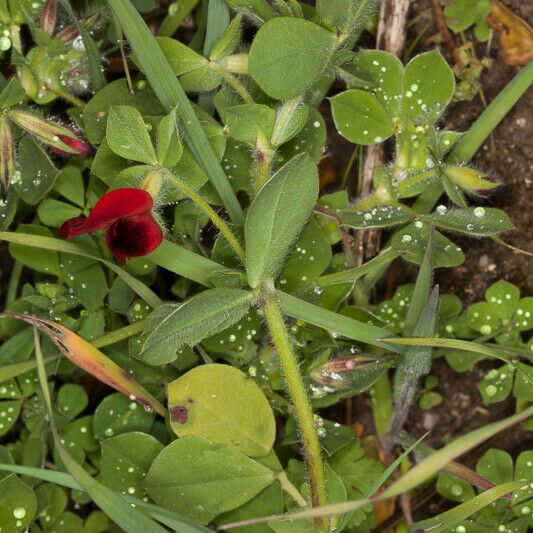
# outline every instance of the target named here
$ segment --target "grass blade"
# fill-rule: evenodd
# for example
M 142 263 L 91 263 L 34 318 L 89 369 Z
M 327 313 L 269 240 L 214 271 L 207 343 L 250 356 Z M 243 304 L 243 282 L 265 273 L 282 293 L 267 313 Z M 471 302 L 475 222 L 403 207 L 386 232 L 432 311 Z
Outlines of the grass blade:
M 440 338 L 392 338 L 382 339 L 395 345 L 416 346 L 428 346 L 442 348 L 448 348 L 462 350 L 477 353 L 492 358 L 498 359 L 510 365 L 522 374 L 527 381 L 532 382 L 530 376 L 510 358 L 501 354 L 496 350 L 486 345 L 458 339 Z
M 406 350 L 390 348 L 393 345 L 388 345 L 384 338 L 392 334 L 388 330 L 347 317 L 320 307 L 283 292 L 279 291 L 278 294 L 282 311 L 286 315 L 303 321 L 358 341 L 377 346 L 398 353 L 404 353 Z
M 522 481 L 514 481 L 499 485 L 482 493 L 475 497 L 457 506 L 450 510 L 426 520 L 415 523 L 409 526 L 409 533 L 422 533 L 426 532 L 437 533 L 450 530 L 455 525 L 507 494 L 519 489 L 528 483 Z
M 533 405 L 523 411 L 497 422 L 484 426 L 458 438 L 454 441 L 431 455 L 416 465 L 377 497 L 354 500 L 308 509 L 293 512 L 282 515 L 276 515 L 223 525 L 218 528 L 224 530 L 261 523 L 276 521 L 295 520 L 322 516 L 343 514 L 360 509 L 369 504 L 396 496 L 413 489 L 438 472 L 442 470 L 454 459 L 472 449 L 501 431 L 518 423 L 524 422 L 533 416 Z
M 169 112 L 176 108 L 181 120 L 185 139 L 196 159 L 207 175 L 220 197 L 233 223 L 242 224 L 244 221 L 244 214 L 235 194 L 189 100 L 156 41 L 138 12 L 129 0 L 108 0 L 108 4 L 117 17 L 135 55 L 136 61 L 148 79 L 152 88 L 163 105 Z
M 56 251 L 57 252 L 81 256 L 93 259 L 102 263 L 122 278 L 124 282 L 128 285 L 149 305 L 154 308 L 162 304 L 161 299 L 150 289 L 143 283 L 117 265 L 100 257 L 94 255 L 75 243 L 49 237 L 19 233 L 2 231 L 0 234 L 0 240 L 32 247 Z
M 56 429 L 53 417 L 51 396 L 40 346 L 38 329 L 34 329 L 35 347 L 38 374 L 46 409 L 48 414 L 50 426 L 55 446 L 66 468 L 78 484 L 81 485 L 98 507 L 112 520 L 125 531 L 142 531 L 148 533 L 163 533 L 167 531 L 143 513 L 134 508 L 120 496 L 112 491 L 88 474 L 86 470 L 76 462 L 62 444 Z
M 169 241 L 163 241 L 161 245 L 153 252 L 145 257 L 159 266 L 207 287 L 212 287 L 214 276 L 220 274 L 236 275 L 235 272 L 219 264 L 176 244 Z
M 186 17 L 194 8 L 198 4 L 199 0 L 181 0 L 178 2 L 174 2 L 172 5 L 173 7 L 172 14 L 170 8 L 167 15 L 163 20 L 157 34 L 159 36 L 171 37 L 177 30 Z
M 152 517 L 169 527 L 174 531 L 180 533 L 208 533 L 212 531 L 206 527 L 193 523 L 171 511 L 169 511 L 158 506 L 133 497 L 129 495 L 119 495 L 129 503 L 141 508 L 146 509 Z M 70 474 L 49 469 L 38 468 L 9 464 L 0 463 L 0 471 L 4 471 L 26 476 L 56 484 L 67 488 L 84 491 L 86 490 Z
M 379 255 L 360 266 L 337 272 L 319 277 L 316 283 L 323 287 L 335 284 L 353 282 L 365 275 L 372 272 L 377 268 L 384 265 L 388 265 L 395 259 L 401 255 L 390 247 L 381 251 Z
M 37 365 L 35 360 L 27 361 L 0 366 L 0 382 L 6 381 L 13 378 L 35 369 Z M 44 364 L 46 365 L 58 359 L 58 357 L 51 357 L 44 359 Z

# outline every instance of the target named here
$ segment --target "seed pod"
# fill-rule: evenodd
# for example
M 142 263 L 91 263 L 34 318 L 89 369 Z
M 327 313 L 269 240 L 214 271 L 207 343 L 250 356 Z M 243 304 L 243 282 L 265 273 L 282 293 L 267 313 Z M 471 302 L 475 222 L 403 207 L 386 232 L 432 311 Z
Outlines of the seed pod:
M 15 172 L 15 157 L 13 140 L 10 126 L 7 119 L 2 116 L 0 120 L 0 182 L 3 194 L 6 194 L 11 180 Z
M 40 22 L 41 28 L 45 31 L 50 35 L 54 33 L 57 21 L 58 8 L 58 4 L 57 0 L 46 0 L 46 1 L 42 8 L 41 13 Z
M 40 140 L 51 147 L 56 154 L 63 155 L 68 155 L 72 154 L 84 156 L 87 156 L 90 151 L 90 147 L 89 143 L 81 138 L 69 127 L 53 121 L 44 119 L 40 117 L 27 112 L 16 109 L 10 109 L 7 116 L 20 127 Z

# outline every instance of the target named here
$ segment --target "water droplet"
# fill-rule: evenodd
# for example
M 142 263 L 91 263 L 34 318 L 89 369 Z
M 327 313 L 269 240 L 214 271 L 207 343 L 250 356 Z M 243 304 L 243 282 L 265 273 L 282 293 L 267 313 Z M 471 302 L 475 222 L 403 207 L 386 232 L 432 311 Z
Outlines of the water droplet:
M 497 388 L 496 386 L 491 384 L 486 387 L 485 390 L 486 395 L 490 397 L 494 396 L 497 392 Z
M 480 218 L 484 217 L 484 216 L 486 212 L 484 208 L 482 207 L 476 207 L 473 212 L 475 217 Z
M 408 234 L 404 234 L 402 238 L 402 242 L 407 243 L 412 241 L 412 236 Z
M 438 214 L 443 215 L 445 214 L 447 210 L 446 206 L 442 205 L 437 206 L 436 210 Z
M 24 518 L 26 515 L 26 509 L 23 507 L 18 507 L 13 510 L 13 514 L 15 518 L 20 519 Z
M 483 335 L 487 335 L 491 333 L 492 332 L 492 328 L 490 325 L 486 324 L 485 324 L 480 327 L 480 331 Z
M 463 489 L 460 485 L 454 484 L 453 486 L 452 484 L 451 490 L 452 494 L 456 496 L 460 496 L 462 494 L 463 490 Z

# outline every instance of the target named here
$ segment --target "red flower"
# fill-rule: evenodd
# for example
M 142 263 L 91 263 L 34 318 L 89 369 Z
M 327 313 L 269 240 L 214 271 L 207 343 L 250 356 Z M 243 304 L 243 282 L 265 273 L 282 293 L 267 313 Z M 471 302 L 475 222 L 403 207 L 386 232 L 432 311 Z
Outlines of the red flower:
M 64 222 L 59 231 L 60 238 L 70 239 L 76 236 L 97 230 L 106 229 L 106 242 L 113 255 L 122 263 L 126 263 L 128 258 L 146 255 L 155 250 L 163 240 L 163 232 L 152 216 L 153 200 L 150 194 L 144 190 L 133 188 L 123 188 L 110 191 L 98 200 L 88 217 L 81 216 L 70 219 Z

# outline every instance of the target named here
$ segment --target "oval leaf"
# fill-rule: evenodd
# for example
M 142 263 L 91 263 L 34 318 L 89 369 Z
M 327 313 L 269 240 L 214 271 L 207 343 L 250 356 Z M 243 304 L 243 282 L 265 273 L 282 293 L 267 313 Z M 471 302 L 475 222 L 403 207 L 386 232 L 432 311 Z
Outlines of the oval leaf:
M 318 196 L 318 174 L 315 165 L 306 153 L 292 159 L 273 176 L 258 193 L 248 211 L 245 223 L 246 259 L 246 268 L 249 285 L 255 289 L 261 281 L 273 276 L 279 271 L 290 246 L 299 234 L 310 216 Z
M 270 452 L 275 438 L 275 424 L 273 412 L 263 392 L 251 378 L 239 370 L 228 365 L 211 364 L 197 367 L 168 385 L 170 421 L 173 430 L 179 437 L 191 435 L 204 437 L 216 443 L 233 445 L 246 454 L 252 456 L 264 456 Z

